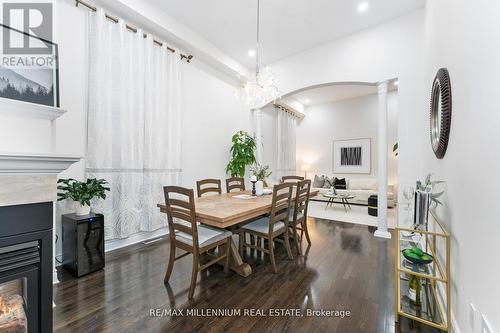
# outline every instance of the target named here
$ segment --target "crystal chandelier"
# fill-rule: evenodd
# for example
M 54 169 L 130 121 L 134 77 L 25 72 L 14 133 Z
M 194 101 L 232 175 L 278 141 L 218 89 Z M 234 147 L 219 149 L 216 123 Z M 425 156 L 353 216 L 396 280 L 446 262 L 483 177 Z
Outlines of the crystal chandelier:
M 249 80 L 236 93 L 237 97 L 245 103 L 252 109 L 259 107 L 269 102 L 280 98 L 281 95 L 279 90 L 275 83 L 275 74 L 266 67 L 263 69 L 260 68 L 259 59 L 260 24 L 260 0 L 257 0 L 257 30 L 256 55 L 255 75 Z

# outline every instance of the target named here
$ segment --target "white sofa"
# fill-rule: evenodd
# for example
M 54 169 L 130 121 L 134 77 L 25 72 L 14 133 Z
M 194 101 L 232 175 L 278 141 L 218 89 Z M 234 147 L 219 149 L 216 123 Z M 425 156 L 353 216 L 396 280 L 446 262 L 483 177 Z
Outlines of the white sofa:
M 357 178 L 347 179 L 346 177 L 347 189 L 336 189 L 337 193 L 342 194 L 351 194 L 355 196 L 355 198 L 348 201 L 355 204 L 368 205 L 368 198 L 372 195 L 377 194 L 377 180 L 370 178 Z M 331 188 L 327 186 L 320 188 L 315 188 L 313 185 L 312 190 L 318 190 L 319 192 L 317 196 L 311 199 L 318 201 L 328 201 L 328 198 L 324 197 L 322 194 L 327 192 L 331 192 Z M 394 192 L 394 186 L 389 184 L 388 187 L 388 207 L 393 208 L 396 204 L 396 198 Z

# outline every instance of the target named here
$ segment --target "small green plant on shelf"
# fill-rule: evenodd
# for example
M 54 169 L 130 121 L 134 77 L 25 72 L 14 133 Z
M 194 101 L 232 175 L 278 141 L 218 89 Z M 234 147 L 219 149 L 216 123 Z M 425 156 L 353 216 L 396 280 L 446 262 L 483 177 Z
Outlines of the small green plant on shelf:
M 78 215 L 87 215 L 90 211 L 91 199 L 97 198 L 106 199 L 106 192 L 110 191 L 110 188 L 106 186 L 108 184 L 106 180 L 102 179 L 90 178 L 83 182 L 70 178 L 68 179 L 59 179 L 57 189 L 59 190 L 58 195 L 58 201 L 69 199 L 72 199 L 75 203 L 75 213 Z
M 239 131 L 232 136 L 232 144 L 230 150 L 231 154 L 231 158 L 226 168 L 226 173 L 231 175 L 231 177 L 244 177 L 245 171 L 246 166 L 254 164 L 256 159 L 255 154 L 256 143 L 254 138 L 244 131 Z
M 252 175 L 256 176 L 257 180 L 259 180 L 263 181 L 265 187 L 269 186 L 268 185 L 266 181 L 267 177 L 269 177 L 272 173 L 269 166 L 267 165 L 264 166 L 258 163 L 255 164 L 250 167 L 250 171 Z

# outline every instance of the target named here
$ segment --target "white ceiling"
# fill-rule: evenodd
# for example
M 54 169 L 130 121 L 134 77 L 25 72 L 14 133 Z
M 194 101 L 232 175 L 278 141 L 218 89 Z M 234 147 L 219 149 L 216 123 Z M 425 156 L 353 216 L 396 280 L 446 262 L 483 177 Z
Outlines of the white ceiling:
M 336 38 L 358 31 L 394 18 L 424 6 L 426 0 L 266 0 L 261 0 L 261 61 L 264 65 Z M 254 65 L 255 59 L 248 56 L 248 50 L 255 48 L 256 0 L 145 0 L 202 36 L 226 53 L 244 65 L 250 67 Z M 356 7 L 362 2 L 366 2 L 370 5 L 365 12 L 359 13 Z

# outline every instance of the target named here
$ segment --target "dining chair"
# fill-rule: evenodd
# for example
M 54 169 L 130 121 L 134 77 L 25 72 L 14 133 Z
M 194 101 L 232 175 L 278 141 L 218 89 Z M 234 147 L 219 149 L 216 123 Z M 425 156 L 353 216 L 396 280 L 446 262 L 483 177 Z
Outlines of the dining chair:
M 294 199 L 293 208 L 290 212 L 288 222 L 289 228 L 293 229 L 292 230 L 292 237 L 299 253 L 302 254 L 302 235 L 305 234 L 308 244 L 311 244 L 311 242 L 307 227 L 307 213 L 308 209 L 309 197 L 311 185 L 311 180 L 302 180 L 304 181 L 299 181 L 295 187 L 296 189 Z M 299 238 L 297 230 L 301 230 L 301 237 Z
M 245 247 L 269 254 L 274 273 L 277 273 L 274 252 L 274 242 L 279 236 L 284 235 L 284 242 L 287 253 L 289 259 L 293 259 L 289 241 L 289 236 L 288 219 L 290 212 L 291 199 L 293 187 L 291 183 L 283 183 L 274 186 L 273 193 L 271 211 L 270 215 L 265 217 L 260 218 L 244 225 L 239 230 L 239 251 L 242 256 Z M 261 248 L 260 241 L 254 244 L 246 243 L 246 234 L 254 235 L 258 239 L 263 239 L 264 241 Z
M 245 185 L 244 178 L 240 177 L 233 177 L 226 179 L 226 192 L 229 193 L 233 190 L 244 191 L 245 191 Z
M 220 194 L 222 193 L 221 180 L 219 179 L 204 179 L 196 182 L 197 186 L 197 196 L 200 197 L 204 194 L 206 193 L 210 193 L 211 192 Z
M 288 183 L 286 182 L 296 183 L 296 182 L 304 180 L 304 177 L 300 176 L 293 175 L 289 175 L 287 176 L 283 176 L 281 180 L 282 183 Z
M 228 274 L 230 256 L 231 238 L 232 233 L 228 231 L 201 225 L 197 225 L 195 211 L 194 193 L 192 189 L 175 186 L 164 186 L 164 193 L 167 211 L 170 245 L 170 252 L 167 270 L 164 279 L 164 283 L 167 284 L 170 278 L 173 269 L 174 261 L 190 254 L 193 254 L 191 283 L 189 291 L 189 299 L 193 298 L 198 272 L 199 272 L 224 259 L 224 272 Z M 219 246 L 225 249 L 218 257 L 201 265 L 199 255 L 209 251 Z M 176 257 L 176 247 L 187 252 Z

